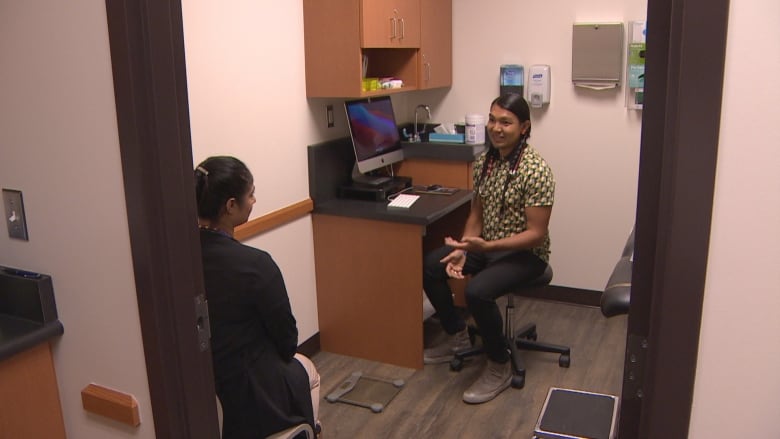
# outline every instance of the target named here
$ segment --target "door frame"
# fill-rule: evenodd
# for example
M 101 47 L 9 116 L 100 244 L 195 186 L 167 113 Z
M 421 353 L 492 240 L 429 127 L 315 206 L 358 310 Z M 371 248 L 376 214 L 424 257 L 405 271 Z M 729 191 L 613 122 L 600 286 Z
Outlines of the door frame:
M 139 313 L 156 438 L 219 438 L 215 392 L 210 350 L 201 351 L 195 327 L 209 324 L 196 318 L 196 297 L 205 294 L 196 212 L 181 10 L 178 0 L 106 0 L 106 6 L 123 177 Z
M 642 127 L 634 258 L 621 405 L 619 435 L 625 438 L 687 438 L 693 397 L 708 255 L 718 146 L 729 5 L 729 0 L 648 0 L 645 96 Z
M 639 383 L 624 381 L 620 418 L 620 437 L 686 437 L 690 420 L 707 261 L 717 151 L 729 0 L 648 0 L 648 41 L 645 99 L 641 144 L 631 310 L 629 314 L 626 371 L 638 372 Z M 181 10 L 179 0 L 106 0 L 107 14 L 127 210 L 143 340 L 156 434 L 160 437 L 214 438 L 218 433 L 210 351 L 199 352 L 193 299 L 204 292 L 193 188 L 192 159 Z M 630 363 L 631 353 L 641 361 Z

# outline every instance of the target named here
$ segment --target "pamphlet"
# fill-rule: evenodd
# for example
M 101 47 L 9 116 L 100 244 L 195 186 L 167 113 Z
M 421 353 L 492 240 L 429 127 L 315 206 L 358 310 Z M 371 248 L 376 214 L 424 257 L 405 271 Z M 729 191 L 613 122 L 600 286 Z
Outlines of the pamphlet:
M 629 87 L 634 88 L 644 88 L 645 57 L 646 45 L 645 43 L 629 43 L 629 53 L 628 76 Z

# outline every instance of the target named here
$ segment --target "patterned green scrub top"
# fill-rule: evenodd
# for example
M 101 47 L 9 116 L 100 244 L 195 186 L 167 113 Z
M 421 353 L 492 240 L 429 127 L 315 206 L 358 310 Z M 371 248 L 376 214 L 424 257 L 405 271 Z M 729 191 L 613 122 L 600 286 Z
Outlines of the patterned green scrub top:
M 493 164 L 493 168 L 485 178 L 478 192 L 483 210 L 482 238 L 488 241 L 501 239 L 526 230 L 527 220 L 524 207 L 552 206 L 554 201 L 555 182 L 553 174 L 550 168 L 538 152 L 529 145 L 527 145 L 515 172 L 510 174 L 510 161 L 499 157 Z M 532 249 L 533 253 L 546 262 L 549 262 L 550 246 L 550 238 L 548 232 L 542 245 Z M 478 183 L 487 156 L 484 152 L 476 161 L 473 170 L 474 186 Z M 503 196 L 506 178 L 510 178 L 504 198 Z

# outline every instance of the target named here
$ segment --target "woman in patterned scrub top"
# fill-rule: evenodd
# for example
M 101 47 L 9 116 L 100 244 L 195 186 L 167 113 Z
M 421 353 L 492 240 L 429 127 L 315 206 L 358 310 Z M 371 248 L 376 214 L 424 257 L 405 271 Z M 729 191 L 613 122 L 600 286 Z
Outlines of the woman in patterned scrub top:
M 537 150 L 527 143 L 531 132 L 530 110 L 527 103 L 520 94 L 506 93 L 492 101 L 487 127 L 489 149 L 475 162 L 473 174 L 475 194 L 461 238 L 447 237 L 444 246 L 426 255 L 423 280 L 425 292 L 435 309 L 448 336 L 444 342 L 425 350 L 425 364 L 449 362 L 455 352 L 471 348 L 465 321 L 455 307 L 447 279 L 471 275 L 465 291 L 467 307 L 478 326 L 488 360 L 485 369 L 477 380 L 462 396 L 466 403 L 482 403 L 491 400 L 511 384 L 512 368 L 503 329 L 502 317 L 495 300 L 518 286 L 541 275 L 546 269 L 550 252 L 548 226 L 554 199 L 555 182 L 550 168 Z

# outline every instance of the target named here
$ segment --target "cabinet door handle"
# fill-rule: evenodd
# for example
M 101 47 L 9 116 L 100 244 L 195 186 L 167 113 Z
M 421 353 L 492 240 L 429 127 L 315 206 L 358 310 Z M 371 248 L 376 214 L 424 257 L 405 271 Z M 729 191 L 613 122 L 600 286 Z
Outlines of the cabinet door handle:
M 430 63 L 427 63 L 425 64 L 426 68 L 426 76 L 425 81 L 428 82 L 431 80 L 431 73 L 432 67 Z
M 397 24 L 397 19 L 394 17 L 390 17 L 389 19 L 391 23 L 391 34 L 389 37 L 391 40 L 395 38 L 396 38 L 397 34 L 396 30 Z
M 401 33 L 399 39 L 404 39 L 405 37 L 405 22 L 403 18 L 400 18 L 401 29 Z

